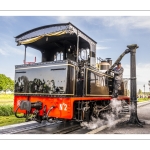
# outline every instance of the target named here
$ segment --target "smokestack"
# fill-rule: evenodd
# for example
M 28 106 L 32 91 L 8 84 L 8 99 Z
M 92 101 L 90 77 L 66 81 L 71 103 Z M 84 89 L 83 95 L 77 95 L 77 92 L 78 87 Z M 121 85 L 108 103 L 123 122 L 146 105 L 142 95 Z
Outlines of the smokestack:
M 109 66 L 112 66 L 112 62 L 111 58 L 106 58 L 107 62 L 111 65 Z

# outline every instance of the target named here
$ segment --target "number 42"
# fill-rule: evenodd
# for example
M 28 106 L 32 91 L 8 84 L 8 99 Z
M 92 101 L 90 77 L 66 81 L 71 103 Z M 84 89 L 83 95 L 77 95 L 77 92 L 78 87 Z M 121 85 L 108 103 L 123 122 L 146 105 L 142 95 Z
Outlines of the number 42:
M 67 111 L 67 104 L 63 103 L 61 105 L 60 103 L 59 109 L 62 110 Z

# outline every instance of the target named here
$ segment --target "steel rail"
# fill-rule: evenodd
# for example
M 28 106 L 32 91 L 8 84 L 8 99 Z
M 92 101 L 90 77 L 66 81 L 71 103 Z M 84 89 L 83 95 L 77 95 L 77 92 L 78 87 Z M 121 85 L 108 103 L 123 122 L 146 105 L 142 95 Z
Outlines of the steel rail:
M 21 132 L 28 131 L 30 130 L 39 128 L 44 127 L 51 125 L 54 125 L 58 123 L 61 123 L 63 121 L 60 121 L 51 123 L 47 122 L 39 123 L 25 124 L 21 126 L 17 126 L 8 128 L 3 127 L 5 128 L 0 129 L 0 134 L 13 134 Z
M 65 134 L 70 133 L 74 131 L 82 128 L 82 125 L 81 127 L 78 123 L 77 125 L 73 125 L 66 128 L 64 128 L 55 132 L 52 133 L 54 134 Z

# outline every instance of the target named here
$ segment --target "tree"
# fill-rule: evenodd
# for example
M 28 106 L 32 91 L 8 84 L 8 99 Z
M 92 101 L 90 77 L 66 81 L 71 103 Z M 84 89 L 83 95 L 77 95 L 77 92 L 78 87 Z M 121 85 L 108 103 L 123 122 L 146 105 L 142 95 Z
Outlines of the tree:
M 127 90 L 127 96 L 130 96 L 130 92 L 131 91 Z
M 2 90 L 6 92 L 8 90 L 13 91 L 14 89 L 14 82 L 11 78 L 7 77 L 3 74 L 0 74 L 0 91 L 2 91 Z
M 138 94 L 142 94 L 142 90 L 140 89 L 139 88 Z

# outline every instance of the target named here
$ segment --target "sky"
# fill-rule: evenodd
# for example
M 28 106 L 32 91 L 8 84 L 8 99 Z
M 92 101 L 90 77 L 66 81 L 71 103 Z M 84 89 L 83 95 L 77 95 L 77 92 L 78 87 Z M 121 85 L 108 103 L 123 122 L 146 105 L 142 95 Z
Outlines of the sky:
M 60 23 L 66 23 L 70 22 L 73 24 L 90 37 L 97 42 L 96 51 L 97 52 L 96 57 L 100 57 L 103 59 L 108 58 L 112 58 L 113 62 L 118 58 L 125 49 L 127 49 L 127 45 L 133 44 L 137 44 L 139 47 L 136 54 L 136 59 L 137 67 L 136 65 L 137 81 L 137 90 L 140 89 L 144 91 L 143 85 L 145 84 L 145 91 L 149 91 L 148 81 L 150 80 L 150 16 L 144 16 L 113 16 L 0 16 L 0 74 L 4 74 L 14 80 L 15 69 L 15 65 L 23 64 L 24 54 L 24 45 L 18 47 L 14 37 L 24 32 L 34 28 L 46 25 Z M 130 54 L 127 54 L 122 60 L 122 66 L 124 69 L 124 73 L 123 78 L 130 78 Z M 33 62 L 35 55 L 37 59 L 37 63 L 41 61 L 41 53 L 35 49 L 27 48 L 27 61 Z

